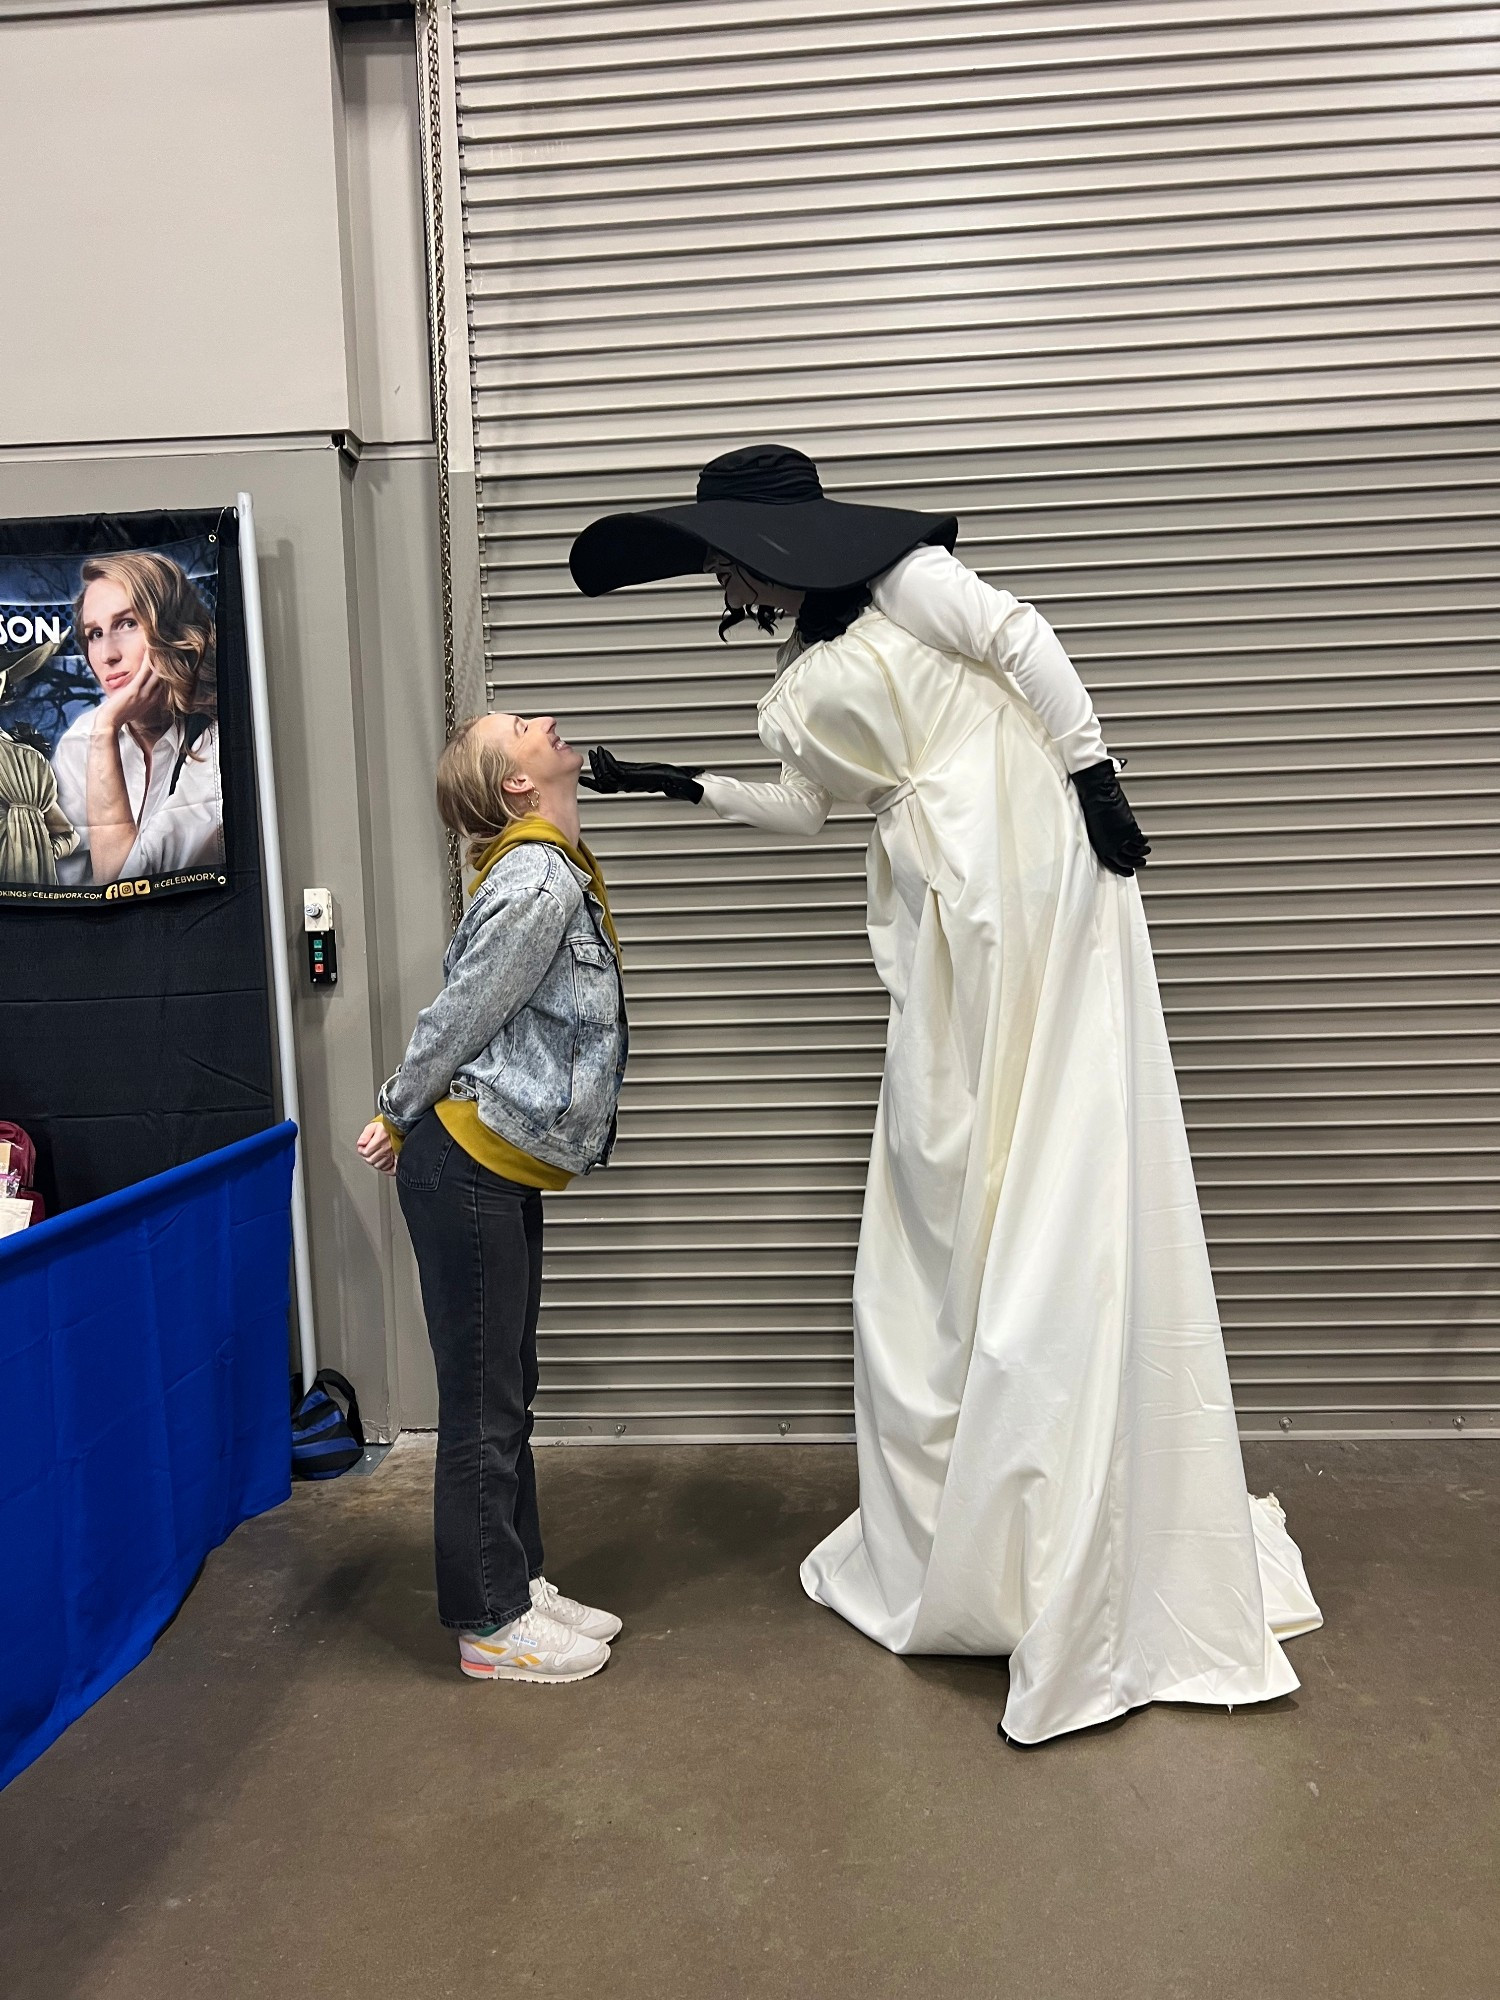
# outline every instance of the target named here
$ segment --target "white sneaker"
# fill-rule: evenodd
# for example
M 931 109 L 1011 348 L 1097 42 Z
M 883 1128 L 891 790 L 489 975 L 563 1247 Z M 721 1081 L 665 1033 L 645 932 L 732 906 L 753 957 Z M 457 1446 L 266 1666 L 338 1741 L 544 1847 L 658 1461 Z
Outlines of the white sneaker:
M 544 1615 L 534 1608 L 487 1637 L 471 1632 L 459 1634 L 461 1670 L 465 1675 L 481 1679 L 560 1684 L 588 1677 L 599 1671 L 609 1660 L 609 1647 Z
M 585 1605 L 562 1594 L 542 1576 L 531 1581 L 531 1596 L 533 1608 L 551 1620 L 574 1632 L 596 1641 L 611 1641 L 621 1632 L 623 1623 L 618 1617 L 605 1611 Z

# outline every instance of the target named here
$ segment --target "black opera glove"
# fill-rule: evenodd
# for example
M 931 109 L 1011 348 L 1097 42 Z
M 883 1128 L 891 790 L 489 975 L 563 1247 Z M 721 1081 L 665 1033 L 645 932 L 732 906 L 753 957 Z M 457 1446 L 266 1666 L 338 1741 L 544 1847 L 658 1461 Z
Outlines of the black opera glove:
M 580 773 L 580 783 L 603 795 L 624 793 L 653 794 L 696 803 L 703 798 L 703 786 L 697 782 L 701 767 L 688 768 L 660 762 L 634 762 L 617 759 L 607 748 L 598 745 L 589 752 L 589 771 Z
M 1090 843 L 1101 862 L 1116 874 L 1128 877 L 1144 866 L 1151 850 L 1141 831 L 1121 787 L 1114 761 L 1107 759 L 1070 775 L 1080 799 Z

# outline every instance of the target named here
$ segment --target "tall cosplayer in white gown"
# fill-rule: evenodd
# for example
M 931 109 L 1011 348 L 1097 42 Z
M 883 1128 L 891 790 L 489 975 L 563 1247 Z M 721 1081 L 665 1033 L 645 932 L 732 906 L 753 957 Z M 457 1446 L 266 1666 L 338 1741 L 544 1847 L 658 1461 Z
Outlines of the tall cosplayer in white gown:
M 760 738 L 785 767 L 777 787 L 705 778 L 706 802 L 724 817 L 810 833 L 837 799 L 876 814 L 868 855 L 869 940 L 891 1003 L 889 1038 L 853 1291 L 860 1506 L 802 1564 L 805 1589 L 876 1641 L 897 1652 L 1010 1656 L 1005 1733 L 1026 1744 L 1106 1720 L 1154 1698 L 1238 1706 L 1286 1693 L 1298 1684 L 1279 1641 L 1321 1622 L 1279 1507 L 1248 1497 L 1195 1185 L 1138 886 L 1098 865 L 1063 758 L 1066 731 L 1047 728 L 1018 687 L 1017 613 L 1057 644 L 1029 607 L 987 589 L 943 551 L 922 550 L 875 585 L 875 607 L 792 662 L 759 707 Z M 957 592 L 901 591 L 946 565 Z M 1082 689 L 1077 731 L 1103 747 Z

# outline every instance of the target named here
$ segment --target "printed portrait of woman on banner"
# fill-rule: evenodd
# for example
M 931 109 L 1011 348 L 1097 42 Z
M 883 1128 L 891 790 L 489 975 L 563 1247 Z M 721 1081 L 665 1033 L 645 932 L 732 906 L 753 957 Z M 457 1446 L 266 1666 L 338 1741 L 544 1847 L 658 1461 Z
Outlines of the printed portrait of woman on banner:
M 216 676 L 216 550 L 207 539 L 166 549 L 111 550 L 67 559 L 40 557 L 0 564 L 0 630 L 7 641 L 33 641 L 25 653 L 0 653 L 0 899 L 36 901 L 106 901 L 222 882 L 225 855 Z

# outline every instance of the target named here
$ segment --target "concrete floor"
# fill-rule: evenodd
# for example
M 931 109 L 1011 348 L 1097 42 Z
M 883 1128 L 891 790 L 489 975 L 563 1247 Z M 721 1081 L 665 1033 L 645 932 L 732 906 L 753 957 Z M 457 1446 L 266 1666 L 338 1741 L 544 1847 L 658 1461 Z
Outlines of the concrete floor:
M 608 1670 L 580 1688 L 545 1690 L 465 1682 L 433 1615 L 428 1534 L 429 1445 L 411 1440 L 372 1477 L 312 1488 L 231 1538 L 149 1660 L 0 1797 L 0 1991 L 6 2000 L 238 2000 L 238 1996 L 624 1995 L 973 2000 L 1278 2000 L 1281 1995 L 1489 2000 L 1500 1992 L 1500 1446 L 1484 1443 L 1252 1447 L 1251 1484 L 1280 1493 L 1329 1623 L 1291 1647 L 1303 1692 L 1260 1711 L 1158 1709 L 1025 1753 L 998 1741 L 1003 1665 L 891 1658 L 801 1596 L 796 1561 L 854 1501 L 852 1453 L 832 1448 L 550 1450 L 541 1456 L 551 1574 L 629 1620 Z

